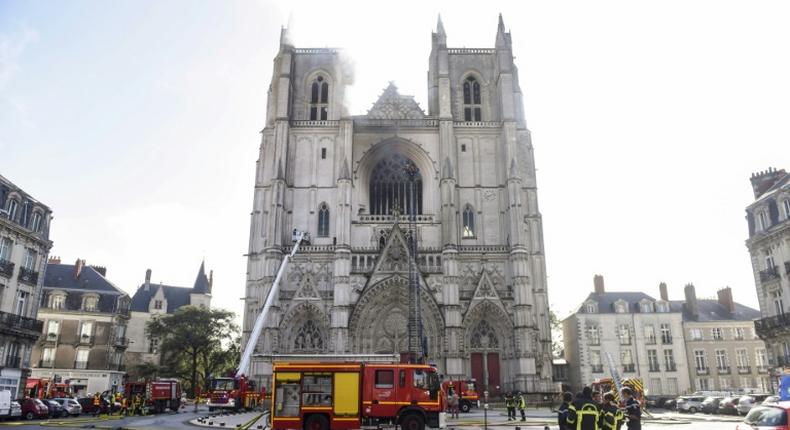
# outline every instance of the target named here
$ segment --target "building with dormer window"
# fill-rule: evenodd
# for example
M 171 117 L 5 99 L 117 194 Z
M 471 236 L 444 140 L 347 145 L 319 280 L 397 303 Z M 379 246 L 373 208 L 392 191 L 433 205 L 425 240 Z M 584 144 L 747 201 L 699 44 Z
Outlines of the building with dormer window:
M 130 297 L 106 278 L 107 268 L 99 266 L 87 266 L 84 260 L 78 260 L 73 264 L 61 264 L 60 258 L 51 258 L 48 263 L 39 307 L 38 318 L 43 324 L 44 330 L 34 348 L 32 356 L 32 376 L 39 378 L 52 378 L 56 376 L 68 381 L 78 396 L 120 388 L 127 368 L 123 353 L 129 345 L 127 326 L 130 316 Z
M 416 354 L 419 349 L 448 378 L 474 378 L 494 396 L 510 389 L 539 394 L 553 391 L 550 329 L 541 216 L 539 212 L 533 147 L 524 116 L 522 92 L 509 33 L 500 17 L 490 48 L 452 48 L 440 19 L 434 32 L 427 67 L 427 110 L 389 83 L 366 114 L 351 116 L 344 95 L 353 75 L 339 49 L 294 47 L 284 28 L 269 90 L 266 120 L 262 132 L 251 217 L 243 337 L 246 342 L 284 256 L 291 248 L 292 229 L 311 232 L 313 242 L 296 253 L 284 274 L 280 292 L 257 345 L 257 354 L 304 352 Z M 270 365 L 253 355 L 251 376 L 265 386 L 269 383 Z M 408 321 L 422 320 L 422 338 Z
M 128 331 L 131 343 L 126 352 L 126 360 L 131 363 L 145 363 L 160 364 L 159 339 L 146 333 L 145 328 L 148 321 L 159 316 L 173 313 L 180 307 L 188 305 L 210 307 L 213 278 L 213 270 L 206 275 L 205 264 L 201 263 L 196 279 L 192 287 L 180 287 L 151 282 L 151 269 L 146 270 L 145 282 L 139 286 L 131 300 L 131 318 Z M 135 368 L 129 367 L 130 377 L 135 378 Z
M 37 320 L 38 302 L 44 281 L 44 272 L 49 251 L 52 246 L 49 236 L 50 223 L 52 219 L 51 210 L 2 176 L 0 176 L 0 391 L 10 391 L 13 399 L 19 394 L 24 387 L 26 378 L 30 368 L 30 358 L 34 343 L 40 336 L 42 329 L 41 322 Z
M 568 368 L 570 386 L 575 390 L 589 384 L 596 379 L 611 376 L 610 366 L 614 366 L 622 377 L 640 377 L 651 394 L 672 396 L 688 392 L 690 385 L 683 334 L 683 315 L 680 308 L 673 307 L 668 299 L 666 284 L 660 284 L 660 298 L 656 299 L 642 292 L 606 292 L 603 276 L 597 274 L 594 278 L 594 292 L 589 295 L 575 312 L 562 321 L 565 352 Z

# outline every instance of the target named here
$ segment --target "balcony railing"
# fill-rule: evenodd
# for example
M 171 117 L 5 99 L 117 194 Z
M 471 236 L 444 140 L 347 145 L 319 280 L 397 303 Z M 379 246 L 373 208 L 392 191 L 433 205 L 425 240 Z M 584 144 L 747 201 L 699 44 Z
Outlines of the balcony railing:
M 600 345 L 600 338 L 588 338 L 588 343 L 589 345 L 593 345 L 595 346 Z
M 672 344 L 672 336 L 670 335 L 662 335 L 661 340 L 662 340 L 662 344 L 667 345 Z
M 731 368 L 728 366 L 724 366 L 726 367 L 718 367 L 717 370 L 718 374 L 730 374 L 731 372 Z
M 39 363 L 39 367 L 42 368 L 52 368 L 54 364 L 54 360 L 40 360 Z
M 768 366 L 764 365 L 761 366 L 759 365 L 758 364 L 757 369 L 758 373 L 767 373 L 768 371 Z
M 664 370 L 671 372 L 673 372 L 677 370 L 676 364 L 674 363 L 670 363 L 665 365 L 666 369 Z
M 44 340 L 47 341 L 53 342 L 58 340 L 58 333 L 52 332 L 48 333 L 47 332 L 44 336 Z
M 650 363 L 649 366 L 649 371 L 652 372 L 660 372 L 660 366 L 656 363 Z
M 86 361 L 75 361 L 74 364 L 74 368 L 77 369 L 87 369 L 88 362 Z
M 623 372 L 625 373 L 629 373 L 635 372 L 635 365 L 633 364 L 624 364 L 623 367 Z
M 19 331 L 26 331 L 30 332 L 30 335 L 38 338 L 43 328 L 43 322 L 33 318 L 29 318 L 14 314 L 0 311 L 0 329 Z
M 710 369 L 707 367 L 703 367 L 705 368 L 696 368 L 696 374 L 699 375 L 709 375 L 710 373 Z
M 645 344 L 648 344 L 653 345 L 657 343 L 657 338 L 654 336 L 650 336 L 645 338 Z
M 93 339 L 92 336 L 85 334 L 84 334 L 79 337 L 79 342 L 83 344 L 88 344 L 92 343 Z
M 751 367 L 749 366 L 738 366 L 737 369 L 738 373 L 741 374 L 750 374 L 751 372 Z
M 6 277 L 7 278 L 11 278 L 13 275 L 14 268 L 15 264 L 9 261 L 8 260 L 0 259 L 0 276 Z
M 37 284 L 39 273 L 32 270 L 24 267 L 19 267 L 18 277 L 19 281 L 27 284 L 35 286 Z
M 777 266 L 773 266 L 759 272 L 761 282 L 766 282 L 775 279 L 779 278 L 779 272 Z
M 603 365 L 601 364 L 593 364 L 595 365 L 591 365 L 591 369 L 592 373 L 603 373 Z
M 781 328 L 790 328 L 790 314 L 784 313 L 763 318 L 754 321 L 755 326 L 755 330 L 760 337 L 770 336 L 770 332 L 774 329 Z
M 6 357 L 4 361 L 5 367 L 12 368 L 19 368 L 20 366 L 21 358 L 22 357 L 10 355 Z

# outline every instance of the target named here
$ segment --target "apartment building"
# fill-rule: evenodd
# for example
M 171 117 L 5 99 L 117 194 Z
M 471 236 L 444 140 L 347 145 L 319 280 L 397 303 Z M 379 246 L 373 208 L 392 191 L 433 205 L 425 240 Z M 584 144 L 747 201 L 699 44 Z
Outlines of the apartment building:
M 121 387 L 126 369 L 123 357 L 129 343 L 126 330 L 130 315 L 130 297 L 106 278 L 106 268 L 97 266 L 87 266 L 84 260 L 78 260 L 73 264 L 63 264 L 57 259 L 52 259 L 48 264 L 38 316 L 44 325 L 44 331 L 32 354 L 33 377 L 51 378 L 59 375 L 63 381 L 68 380 L 78 395 L 85 395 Z
M 754 329 L 754 321 L 760 317 L 759 311 L 733 301 L 732 291 L 729 287 L 719 290 L 717 299 L 697 299 L 694 284 L 688 284 L 685 288 L 685 301 L 672 301 L 673 307 L 680 307 L 683 311 L 683 324 L 686 352 L 689 362 L 689 376 L 693 390 L 739 391 L 747 389 L 756 389 L 767 392 L 771 388 L 768 372 L 768 361 L 765 343 L 757 335 Z
M 43 273 L 52 243 L 49 239 L 49 231 L 52 218 L 51 210 L 5 178 L 0 175 L 0 391 L 10 391 L 13 399 L 22 392 L 30 370 L 30 358 L 32 349 L 42 330 L 42 323 L 36 319 L 38 310 L 37 302 L 40 296 L 44 279 Z
M 660 286 L 660 298 L 656 299 L 642 292 L 605 292 L 603 276 L 597 274 L 594 278 L 594 290 L 582 303 L 576 311 L 562 321 L 564 337 L 565 357 L 568 362 L 569 379 L 572 389 L 578 389 L 596 379 L 611 376 L 610 366 L 614 366 L 622 377 L 639 377 L 644 381 L 646 390 L 655 395 L 675 395 L 688 392 L 690 388 L 686 351 L 683 340 L 683 322 L 681 310 L 669 303 L 665 283 Z

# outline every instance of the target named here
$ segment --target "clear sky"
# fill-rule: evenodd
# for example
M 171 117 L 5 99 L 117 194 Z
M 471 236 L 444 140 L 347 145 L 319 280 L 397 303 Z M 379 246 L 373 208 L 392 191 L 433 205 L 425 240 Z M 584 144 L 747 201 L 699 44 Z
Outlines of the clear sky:
M 786 1 L 639 1 L 399 2 L 209 1 L 0 1 L 0 172 L 54 210 L 52 254 L 70 263 L 77 258 L 108 267 L 108 279 L 131 294 L 151 267 L 154 282 L 192 286 L 202 258 L 215 273 L 214 305 L 240 312 L 244 287 L 253 177 L 269 84 L 281 26 L 288 25 L 298 47 L 344 47 L 355 62 L 355 84 L 349 93 L 352 114 L 364 114 L 391 80 L 426 107 L 426 75 L 431 33 L 441 12 L 451 47 L 493 47 L 499 11 L 511 34 L 537 160 L 540 206 L 544 219 L 550 302 L 565 316 L 591 291 L 593 274 L 604 274 L 608 290 L 640 290 L 658 296 L 658 282 L 668 282 L 671 298 L 681 299 L 683 284 L 693 281 L 700 296 L 715 296 L 717 288 L 732 286 L 736 300 L 756 307 L 757 301 L 745 237 L 744 207 L 752 201 L 749 174 L 769 167 L 790 168 L 790 4 Z

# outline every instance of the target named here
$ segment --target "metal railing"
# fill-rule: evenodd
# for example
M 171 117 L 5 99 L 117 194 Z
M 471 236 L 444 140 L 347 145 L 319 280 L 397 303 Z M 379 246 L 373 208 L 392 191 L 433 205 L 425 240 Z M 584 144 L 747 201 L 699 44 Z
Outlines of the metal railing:
M 653 364 L 652 362 L 649 366 L 649 371 L 652 372 L 660 372 L 660 366 L 657 364 Z
M 7 278 L 11 278 L 13 276 L 14 266 L 15 268 L 15 263 L 8 261 L 9 260 L 0 259 L 0 276 L 3 276 Z
M 18 274 L 18 280 L 24 283 L 35 286 L 38 281 L 39 273 L 25 267 L 20 267 Z
M 662 335 L 661 338 L 662 344 L 666 345 L 671 344 L 672 344 L 672 336 L 670 335 Z
M 602 364 L 599 364 L 595 365 L 590 365 L 592 373 L 603 373 L 603 366 Z
M 623 372 L 626 373 L 630 373 L 635 372 L 635 365 L 633 364 L 624 364 L 623 367 Z
M 766 335 L 771 330 L 775 328 L 786 327 L 790 326 L 790 315 L 784 313 L 759 319 L 754 321 L 755 329 L 758 334 Z
M 88 362 L 86 361 L 75 361 L 74 364 L 74 368 L 77 369 L 87 369 L 88 367 Z
M 740 374 L 747 374 L 751 373 L 751 367 L 749 366 L 739 366 L 737 367 L 739 375 Z
M 697 375 L 709 375 L 710 373 L 710 368 L 706 367 L 702 368 L 699 368 L 699 367 L 695 369 Z
M 773 266 L 759 272 L 759 274 L 761 282 L 764 282 L 779 278 L 779 273 L 777 267 L 778 266 Z
M 730 374 L 731 372 L 731 368 L 728 366 L 724 366 L 726 367 L 717 367 L 717 370 L 718 374 Z
M 0 329 L 23 330 L 37 333 L 41 333 L 43 326 L 43 321 L 14 314 L 0 311 Z
M 54 360 L 40 360 L 39 363 L 39 367 L 42 368 L 50 368 L 54 366 Z

